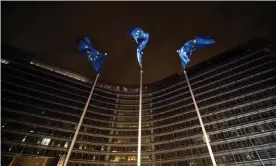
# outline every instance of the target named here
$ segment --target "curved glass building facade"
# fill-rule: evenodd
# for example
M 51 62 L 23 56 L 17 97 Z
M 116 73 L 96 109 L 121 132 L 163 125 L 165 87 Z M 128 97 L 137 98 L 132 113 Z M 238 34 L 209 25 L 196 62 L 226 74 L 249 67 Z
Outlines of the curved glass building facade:
M 262 40 L 253 40 L 232 50 L 216 56 L 187 70 L 191 85 L 208 134 L 217 164 L 221 166 L 236 165 L 250 166 L 255 165 L 276 165 L 276 56 L 271 44 Z M 1 127 L 2 165 L 58 165 L 67 153 L 69 146 L 92 85 L 92 80 L 73 72 L 35 61 L 31 57 L 23 58 L 11 58 L 9 51 L 2 54 L 1 104 Z M 179 72 L 162 80 L 143 86 L 142 149 L 142 166 L 199 166 L 212 165 L 190 94 L 183 73 Z M 95 90 L 69 162 L 70 166 L 127 166 L 136 165 L 137 148 L 139 97 L 139 87 L 128 87 L 106 84 L 99 82 Z

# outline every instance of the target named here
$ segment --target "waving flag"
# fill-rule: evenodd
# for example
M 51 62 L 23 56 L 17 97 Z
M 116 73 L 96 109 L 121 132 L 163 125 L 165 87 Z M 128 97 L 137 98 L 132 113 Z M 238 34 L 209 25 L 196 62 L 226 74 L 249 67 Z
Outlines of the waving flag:
M 148 44 L 149 37 L 149 33 L 148 33 L 144 31 L 140 28 L 136 28 L 127 32 L 131 35 L 132 35 L 132 36 L 135 40 L 137 44 L 137 58 L 140 66 L 142 69 L 142 51 L 146 46 L 147 42 Z
M 198 49 L 207 45 L 209 45 L 215 43 L 215 42 L 212 38 L 205 36 L 198 36 L 191 40 L 190 40 L 187 42 L 178 50 L 177 51 L 179 54 L 180 60 L 181 58 L 182 67 L 185 68 L 187 64 L 190 60 L 189 58 L 191 57 L 193 51 L 197 50 Z
M 79 52 L 88 57 L 88 61 L 91 62 L 96 71 L 99 73 L 101 69 L 104 59 L 104 55 L 100 53 L 100 52 L 93 48 L 90 41 L 88 37 L 84 37 L 83 39 L 78 40 L 78 48 Z

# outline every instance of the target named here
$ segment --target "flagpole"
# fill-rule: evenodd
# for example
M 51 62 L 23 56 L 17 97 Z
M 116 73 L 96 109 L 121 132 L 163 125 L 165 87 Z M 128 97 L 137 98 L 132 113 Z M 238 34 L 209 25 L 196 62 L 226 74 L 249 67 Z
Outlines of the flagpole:
M 67 164 L 71 154 L 73 148 L 77 137 L 83 121 L 85 115 L 87 111 L 88 106 L 92 96 L 93 92 L 99 76 L 101 74 L 97 73 L 97 75 L 93 85 L 89 96 L 84 109 L 80 119 L 76 130 L 74 134 L 73 140 L 72 141 L 70 147 L 66 156 L 66 158 L 64 162 L 63 166 L 67 166 Z
M 209 137 L 205 129 L 204 124 L 201 117 L 197 104 L 192 91 L 188 78 L 188 77 L 185 70 L 184 69 L 184 73 L 186 78 L 190 93 L 192 97 L 193 102 L 195 107 L 198 118 L 201 126 L 204 138 L 209 152 L 213 165 L 213 166 L 217 166 L 214 156 L 210 143 Z
M 138 132 L 138 146 L 137 161 L 137 166 L 140 166 L 141 160 L 141 129 L 142 123 L 141 125 L 142 121 L 142 76 L 143 72 L 141 68 L 140 75 L 140 94 L 139 109 L 139 117 Z

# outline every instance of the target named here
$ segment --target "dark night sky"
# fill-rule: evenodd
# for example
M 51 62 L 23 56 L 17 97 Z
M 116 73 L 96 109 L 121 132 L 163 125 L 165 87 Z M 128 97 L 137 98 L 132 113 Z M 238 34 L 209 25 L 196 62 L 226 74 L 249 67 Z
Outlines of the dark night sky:
M 139 84 L 139 68 L 136 56 L 136 45 L 131 36 L 126 33 L 125 29 L 138 26 L 150 33 L 149 43 L 143 52 L 143 64 L 144 74 L 143 83 L 147 83 L 158 80 L 177 72 L 181 71 L 181 66 L 178 55 L 175 51 L 186 41 L 197 35 L 209 35 L 216 39 L 216 44 L 194 52 L 191 62 L 188 66 L 190 66 L 244 42 L 256 37 L 265 37 L 274 40 L 275 38 L 276 6 L 275 2 L 184 2 L 2 2 L 2 42 L 7 43 L 19 48 L 35 53 L 39 59 L 49 63 L 53 63 L 70 69 L 77 72 L 83 73 L 92 78 L 95 76 L 95 71 L 88 62 L 86 57 L 79 54 L 76 48 L 76 38 L 84 36 L 88 36 L 91 40 L 94 47 L 103 53 L 107 52 L 108 56 L 105 62 L 100 80 L 110 82 L 116 84 Z

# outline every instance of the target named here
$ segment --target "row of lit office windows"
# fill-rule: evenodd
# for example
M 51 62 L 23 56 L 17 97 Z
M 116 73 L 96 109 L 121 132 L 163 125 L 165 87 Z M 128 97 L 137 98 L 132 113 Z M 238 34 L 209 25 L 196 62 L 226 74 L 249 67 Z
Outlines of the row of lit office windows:
M 227 154 L 222 156 L 216 157 L 215 158 L 218 164 L 225 164 L 246 162 L 252 162 L 252 164 L 258 162 L 260 162 L 260 160 L 269 162 L 273 163 L 273 158 L 268 158 L 268 156 L 271 156 L 275 158 L 276 154 L 276 149 L 265 149 L 267 150 L 249 151 L 245 152 L 236 154 Z M 105 161 L 105 160 L 110 158 L 109 162 L 110 161 L 116 162 L 125 161 L 131 162 L 135 161 L 135 156 L 111 156 L 107 158 L 106 156 L 100 155 L 95 155 L 76 153 L 78 154 L 74 153 L 72 155 L 72 159 L 82 159 L 94 161 Z M 12 152 L 23 152 L 26 154 L 50 156 L 57 157 L 61 156 L 65 152 L 50 150 L 31 148 L 26 147 L 23 151 L 23 147 L 12 147 L 4 144 L 3 150 L 4 149 L 10 149 L 14 151 Z M 178 164 L 183 165 L 183 166 L 187 164 L 190 166 L 191 164 L 194 165 L 202 164 L 206 165 L 211 164 L 211 162 L 209 158 L 197 158 L 193 157 L 193 158 L 187 161 L 178 162 Z M 162 158 L 171 157 L 175 155 L 157 155 L 156 163 L 158 166 L 159 162 L 164 161 L 164 159 Z M 173 163 L 163 163 L 160 165 L 164 166 L 166 165 L 170 165 Z M 141 159 L 150 159 L 150 156 L 146 156 Z
M 69 140 L 61 140 L 51 137 L 44 137 L 32 135 L 24 135 L 23 133 L 19 134 L 12 133 L 5 131 L 3 132 L 4 136 L 2 137 L 2 141 L 8 141 L 33 145 L 40 145 L 57 148 L 69 148 L 70 144 Z M 119 152 L 127 152 L 132 153 L 137 151 L 137 147 L 136 146 L 130 147 L 112 146 L 107 149 L 107 147 L 105 144 L 101 145 L 92 145 L 85 143 L 77 143 L 74 145 L 74 149 L 79 150 L 93 152 L 114 152 L 112 153 Z M 151 151 L 151 150 L 150 146 L 144 146 L 144 144 L 141 148 L 142 151 Z
M 26 146 L 14 145 L 3 143 L 2 146 L 2 152 L 5 154 L 13 153 L 27 155 L 25 154 L 32 155 L 44 156 L 55 157 L 59 157 L 62 155 L 66 155 L 66 149 L 60 150 L 49 149 L 45 149 L 42 147 L 30 147 Z M 95 161 L 107 161 L 118 162 L 123 161 L 132 162 L 136 161 L 136 153 L 129 153 L 129 155 L 104 155 L 97 153 L 99 154 L 92 154 L 77 152 L 72 152 L 71 156 L 70 157 L 71 160 L 76 159 L 88 160 Z M 152 159 L 152 155 L 142 155 L 141 160 L 144 161 L 151 161 Z
M 16 121 L 2 118 L 2 122 L 3 120 L 2 126 L 2 130 L 6 129 L 8 130 L 22 132 L 37 134 L 38 134 L 45 137 L 50 136 L 68 139 L 71 139 L 73 136 L 73 130 L 68 130 L 57 128 L 46 126 L 39 125 L 31 123 L 20 121 Z M 77 139 L 83 141 L 87 141 L 91 142 L 100 143 L 104 142 L 107 143 L 109 142 L 109 137 L 111 136 L 106 135 L 106 136 L 99 134 L 92 134 L 85 132 L 81 131 Z M 127 138 L 129 143 L 137 143 L 137 137 L 133 136 L 129 138 L 126 136 L 119 136 L 113 135 L 114 139 L 114 141 L 117 140 L 123 139 L 126 140 Z M 142 139 L 142 143 L 148 143 L 149 137 L 145 137 Z M 116 142 L 113 143 L 120 143 L 120 141 Z
M 99 163 L 94 164 L 90 163 L 80 163 L 77 161 L 73 162 L 75 163 L 68 163 L 68 166 L 133 166 L 136 164 L 129 162 L 122 162 L 116 163 L 118 162 L 114 162 L 111 164 L 105 164 L 107 163 L 103 164 Z M 141 166 L 155 166 L 155 164 L 141 164 Z M 128 159 L 131 160 L 132 160 L 132 158 Z

